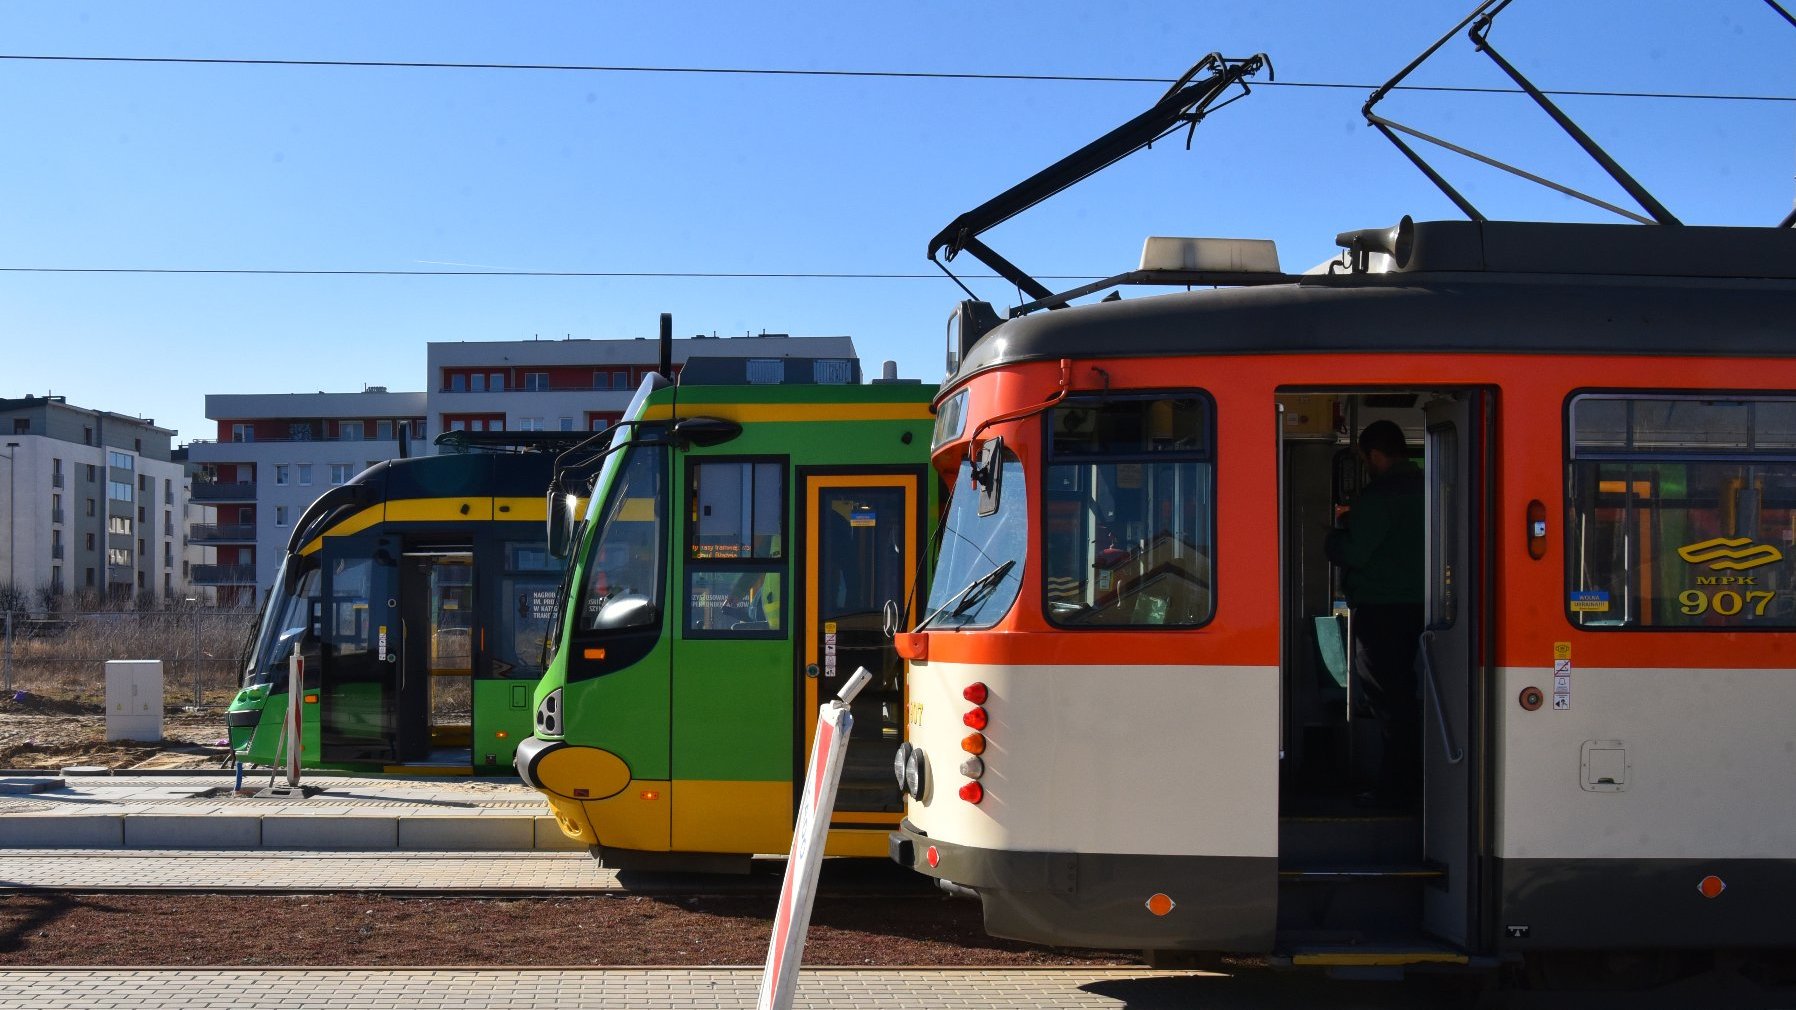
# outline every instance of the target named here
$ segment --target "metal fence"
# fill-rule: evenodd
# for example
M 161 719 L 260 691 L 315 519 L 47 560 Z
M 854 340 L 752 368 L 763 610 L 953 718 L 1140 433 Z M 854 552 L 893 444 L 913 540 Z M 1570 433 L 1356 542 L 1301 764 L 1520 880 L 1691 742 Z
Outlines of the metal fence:
M 13 616 L 10 638 L 0 644 L 0 686 L 10 695 L 19 692 L 98 708 L 104 705 L 105 661 L 115 659 L 162 660 L 164 667 L 166 705 L 227 705 L 239 685 L 245 648 L 254 629 L 255 613 L 246 611 L 156 610 L 148 611 L 59 613 L 43 617 Z

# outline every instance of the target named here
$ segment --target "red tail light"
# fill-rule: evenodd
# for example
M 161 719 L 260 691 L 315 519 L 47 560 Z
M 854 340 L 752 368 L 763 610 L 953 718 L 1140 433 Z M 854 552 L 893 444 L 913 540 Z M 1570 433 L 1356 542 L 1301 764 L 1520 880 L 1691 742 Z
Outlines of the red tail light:
M 981 682 L 976 682 L 963 689 L 963 698 L 976 705 L 983 705 L 988 699 L 988 688 Z
M 961 799 L 974 804 L 980 803 L 983 798 L 983 786 L 977 781 L 964 784 L 960 789 L 958 794 Z
M 984 730 L 988 724 L 988 716 L 986 710 L 982 707 L 976 707 L 963 715 L 963 723 L 967 726 L 976 730 Z

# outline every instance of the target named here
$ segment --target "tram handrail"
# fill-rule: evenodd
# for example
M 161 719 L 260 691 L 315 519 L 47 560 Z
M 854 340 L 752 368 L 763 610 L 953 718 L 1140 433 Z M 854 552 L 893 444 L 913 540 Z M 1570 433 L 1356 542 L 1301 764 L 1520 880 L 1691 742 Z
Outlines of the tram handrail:
M 1438 683 L 1431 662 L 1430 645 L 1434 638 L 1433 629 L 1421 632 L 1418 650 L 1424 676 L 1433 701 L 1433 706 L 1442 737 L 1444 754 L 1449 765 L 1456 765 L 1462 762 L 1465 756 L 1463 749 L 1458 747 L 1453 738 L 1452 731 L 1446 717 Z

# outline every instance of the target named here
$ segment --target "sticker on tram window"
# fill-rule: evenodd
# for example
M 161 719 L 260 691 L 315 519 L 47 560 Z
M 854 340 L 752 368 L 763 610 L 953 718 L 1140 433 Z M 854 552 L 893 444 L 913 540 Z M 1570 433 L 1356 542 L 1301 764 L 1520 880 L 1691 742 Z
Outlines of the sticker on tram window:
M 1569 598 L 1569 606 L 1571 611 L 1575 613 L 1607 613 L 1610 609 L 1610 595 L 1607 591 L 1588 590 L 1584 591 L 1571 591 Z

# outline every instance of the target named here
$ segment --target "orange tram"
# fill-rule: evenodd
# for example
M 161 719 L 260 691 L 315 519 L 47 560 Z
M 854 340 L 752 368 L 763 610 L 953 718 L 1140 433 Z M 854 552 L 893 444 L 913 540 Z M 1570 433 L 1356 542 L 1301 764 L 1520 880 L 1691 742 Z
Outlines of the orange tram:
M 953 489 L 926 619 L 899 643 L 909 659 L 908 746 L 897 769 L 910 797 L 892 856 L 981 903 L 990 933 L 1044 943 L 1184 952 L 1264 952 L 1289 965 L 1378 966 L 1477 964 L 1565 950 L 1796 949 L 1796 805 L 1789 804 L 1796 713 L 1796 230 L 1407 220 L 1391 231 L 1346 233 L 1336 270 L 1297 277 L 1246 264 L 1270 250 L 1205 240 L 1149 240 L 1183 271 L 1147 263 L 1129 279 L 1203 283 L 1188 264 L 1228 261 L 1238 286 L 1097 303 L 1001 320 L 982 302 L 961 305 L 958 362 L 938 398 L 933 463 Z M 1399 756 L 1423 782 L 1419 800 L 1400 810 L 1355 805 L 1380 745 L 1379 716 L 1358 705 L 1346 647 L 1352 615 L 1323 542 L 1362 474 L 1351 438 L 1375 419 L 1399 425 L 1425 481 L 1425 623 L 1415 648 L 1421 745 Z

